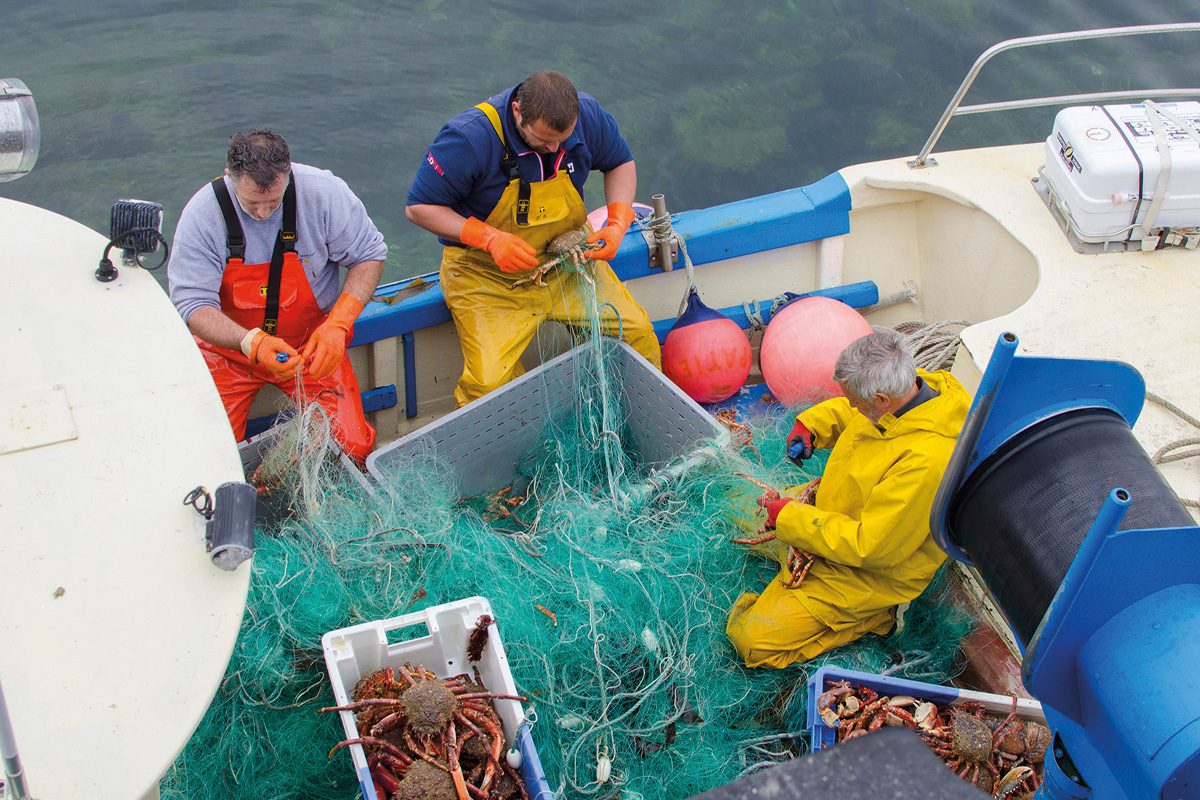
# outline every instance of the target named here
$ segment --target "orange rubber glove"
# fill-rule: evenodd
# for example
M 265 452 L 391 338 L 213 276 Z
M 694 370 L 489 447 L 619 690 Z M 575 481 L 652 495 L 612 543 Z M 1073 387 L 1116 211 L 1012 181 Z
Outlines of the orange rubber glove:
M 308 372 L 314 379 L 322 379 L 334 373 L 343 359 L 351 330 L 364 305 L 358 298 L 348 293 L 342 293 L 328 314 L 324 322 L 313 331 L 303 346 L 301 352 L 302 357 L 309 362 Z
M 256 328 L 248 347 L 247 357 L 249 364 L 259 366 L 268 371 L 277 380 L 293 378 L 303 362 L 298 352 L 280 338 L 269 335 Z M 276 358 L 279 353 L 289 357 L 282 363 Z
M 615 257 L 618 248 L 624 236 L 635 217 L 635 213 L 630 203 L 615 202 L 607 204 L 608 219 L 606 225 L 592 234 L 585 240 L 587 244 L 603 241 L 603 247 L 585 252 L 588 258 L 607 261 Z
M 514 234 L 504 232 L 474 217 L 469 217 L 465 223 L 459 238 L 464 244 L 486 250 L 493 258 L 501 271 L 511 274 L 533 269 L 538 266 L 537 253 L 530 244 Z

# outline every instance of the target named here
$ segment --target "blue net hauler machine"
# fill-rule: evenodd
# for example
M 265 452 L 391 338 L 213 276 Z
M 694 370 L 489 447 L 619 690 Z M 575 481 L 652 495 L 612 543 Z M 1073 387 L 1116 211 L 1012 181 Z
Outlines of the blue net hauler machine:
M 1040 700 L 1055 739 L 1046 759 L 1044 796 L 1056 798 L 1185 798 L 1200 792 L 1200 696 L 1193 688 L 1200 659 L 1200 531 L 1129 430 L 1142 410 L 1146 385 L 1136 370 L 1122 363 L 1017 356 L 1018 337 L 1008 332 L 999 337 L 930 519 L 937 541 L 953 557 L 976 566 L 1023 647 L 1023 679 L 1031 694 Z

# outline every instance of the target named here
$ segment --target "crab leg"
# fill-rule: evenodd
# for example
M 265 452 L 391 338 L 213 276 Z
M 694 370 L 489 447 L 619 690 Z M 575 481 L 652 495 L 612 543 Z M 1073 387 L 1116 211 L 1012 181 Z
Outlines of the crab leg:
M 327 757 L 331 758 L 339 750 L 354 744 L 375 746 L 403 760 L 409 758 L 404 752 L 386 740 L 368 736 L 359 738 L 344 740 L 335 745 L 329 752 Z
M 487 699 L 496 699 L 515 700 L 523 702 L 528 702 L 527 696 L 499 694 L 488 692 L 474 692 L 472 693 L 462 694 L 458 695 L 460 700 Z
M 778 499 L 780 496 L 778 491 L 771 486 L 762 481 L 755 478 L 745 473 L 735 471 L 734 476 L 741 477 L 753 483 L 763 489 L 767 495 L 772 495 L 771 499 Z
M 737 538 L 729 540 L 733 543 L 748 545 L 755 545 L 762 544 L 775 539 L 777 535 L 773 532 L 770 532 L 760 537 L 752 538 Z
M 492 738 L 492 745 L 491 758 L 485 770 L 485 774 L 480 786 L 483 791 L 487 791 L 495 774 L 491 761 L 499 765 L 505 741 L 503 734 L 489 717 L 482 715 L 478 715 L 473 719 L 464 713 L 464 717 L 482 726 Z
M 326 707 L 318 709 L 319 713 L 339 711 L 356 711 L 373 706 L 395 706 L 400 704 L 401 700 L 398 698 L 393 699 L 385 698 L 368 698 L 344 705 L 331 707 Z

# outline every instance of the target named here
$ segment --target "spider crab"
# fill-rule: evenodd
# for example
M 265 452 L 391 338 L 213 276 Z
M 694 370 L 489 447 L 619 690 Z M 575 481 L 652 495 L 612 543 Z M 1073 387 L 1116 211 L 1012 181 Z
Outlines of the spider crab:
M 340 706 L 321 708 L 321 712 L 354 711 L 359 737 L 341 741 L 329 751 L 330 758 L 341 748 L 356 744 L 363 745 L 379 796 L 388 800 L 405 800 L 411 797 L 444 797 L 448 800 L 506 800 L 518 795 L 529 800 L 521 779 L 503 757 L 506 743 L 499 719 L 490 703 L 494 699 L 527 700 L 521 696 L 493 693 L 464 674 L 442 680 L 423 666 L 406 664 L 398 669 L 384 668 L 362 679 L 352 692 L 353 702 Z
M 991 758 L 994 745 L 993 732 L 986 722 L 982 705 L 975 703 L 965 703 L 931 720 L 924 736 L 931 748 L 959 775 L 985 791 L 991 792 L 1001 777 Z
M 815 562 L 815 556 L 789 544 L 787 552 L 787 567 L 790 577 L 782 583 L 786 588 L 793 589 L 800 587 Z M 730 542 L 752 546 L 768 543 L 776 538 L 775 531 L 764 528 L 759 531 L 761 535 L 757 537 L 734 538 Z M 760 500 L 772 501 L 780 499 L 780 492 L 746 473 L 733 473 L 754 483 L 765 490 Z M 818 477 L 806 484 L 797 499 L 798 502 L 812 505 L 815 501 L 816 490 L 822 480 Z
M 553 268 L 561 264 L 568 263 L 574 266 L 576 270 L 582 272 L 587 258 L 587 251 L 598 248 L 598 244 L 589 245 L 584 242 L 588 234 L 583 230 L 576 229 L 560 234 L 550 241 L 546 248 L 546 253 L 550 255 L 550 259 L 532 270 L 529 276 L 517 280 L 512 283 L 513 288 L 526 283 L 531 283 L 536 286 L 547 286 L 543 278 Z

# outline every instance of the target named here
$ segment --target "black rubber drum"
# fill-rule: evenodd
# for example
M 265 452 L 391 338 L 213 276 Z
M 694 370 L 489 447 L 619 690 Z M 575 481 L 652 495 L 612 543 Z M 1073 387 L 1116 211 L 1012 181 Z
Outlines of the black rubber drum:
M 1192 526 L 1193 520 L 1134 437 L 1127 423 L 1116 413 L 1102 409 L 1078 409 L 1048 419 L 1016 435 L 977 468 L 959 490 L 948 513 L 959 544 L 968 555 L 1023 643 L 1028 645 L 1106 497 L 1113 488 L 1124 487 L 1133 497 L 1119 530 Z

